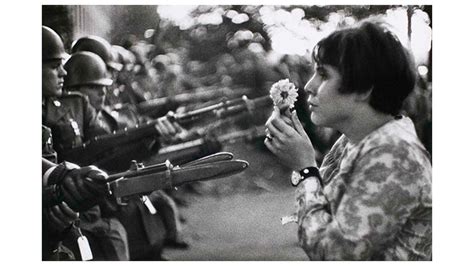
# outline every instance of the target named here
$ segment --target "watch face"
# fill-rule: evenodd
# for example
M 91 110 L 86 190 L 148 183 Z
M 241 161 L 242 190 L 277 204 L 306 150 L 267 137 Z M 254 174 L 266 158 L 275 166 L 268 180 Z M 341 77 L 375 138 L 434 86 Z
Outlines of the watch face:
M 292 185 L 297 186 L 301 179 L 301 175 L 298 172 L 294 171 L 292 172 L 291 181 Z

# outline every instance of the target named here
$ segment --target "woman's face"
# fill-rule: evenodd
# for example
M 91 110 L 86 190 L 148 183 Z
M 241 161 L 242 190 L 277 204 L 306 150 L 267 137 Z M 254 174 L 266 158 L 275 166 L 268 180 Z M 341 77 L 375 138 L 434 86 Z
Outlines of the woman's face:
M 338 90 L 342 84 L 342 77 L 338 70 L 334 66 L 324 64 L 318 65 L 315 64 L 315 73 L 305 86 L 305 90 L 309 95 L 308 101 L 311 114 L 311 120 L 315 125 L 340 129 L 340 125 L 350 119 L 354 103 L 352 94 L 341 94 Z
M 85 86 L 80 89 L 80 92 L 87 96 L 91 105 L 97 110 L 101 110 L 104 105 L 105 101 L 106 88 L 105 86 L 97 85 L 92 85 L 90 86 Z
M 64 81 L 64 77 L 65 77 L 67 73 L 63 66 L 62 60 L 56 60 L 43 62 L 42 69 L 42 88 L 43 96 L 60 96 L 62 93 L 62 89 Z

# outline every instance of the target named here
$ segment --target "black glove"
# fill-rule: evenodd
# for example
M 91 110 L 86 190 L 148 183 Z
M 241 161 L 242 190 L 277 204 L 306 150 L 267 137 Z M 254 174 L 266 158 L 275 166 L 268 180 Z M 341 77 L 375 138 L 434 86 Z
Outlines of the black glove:
M 95 205 L 103 197 L 108 194 L 107 183 L 108 174 L 94 166 L 88 166 L 80 168 L 74 164 L 64 163 L 57 166 L 57 168 L 52 172 L 50 177 L 48 180 L 48 186 L 47 191 L 49 189 L 54 196 L 48 201 L 50 205 L 58 204 L 62 201 L 66 202 L 73 210 L 78 212 L 86 210 Z
M 46 222 L 42 225 L 47 229 L 46 233 L 47 232 L 56 236 L 60 235 L 64 236 L 67 230 L 71 227 L 72 223 L 79 219 L 79 213 L 75 212 L 64 202 L 54 206 L 48 207 L 42 209 L 43 215 L 43 220 Z

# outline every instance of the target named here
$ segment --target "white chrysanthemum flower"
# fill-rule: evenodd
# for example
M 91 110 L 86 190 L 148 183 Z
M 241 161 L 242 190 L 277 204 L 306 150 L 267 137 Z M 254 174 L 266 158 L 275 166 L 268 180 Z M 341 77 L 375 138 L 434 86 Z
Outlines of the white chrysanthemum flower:
M 279 107 L 280 109 L 284 106 L 288 106 L 291 108 L 293 108 L 298 96 L 297 90 L 298 90 L 294 84 L 289 81 L 289 79 L 285 79 L 277 82 L 273 84 L 270 90 L 270 97 L 272 98 L 274 105 Z

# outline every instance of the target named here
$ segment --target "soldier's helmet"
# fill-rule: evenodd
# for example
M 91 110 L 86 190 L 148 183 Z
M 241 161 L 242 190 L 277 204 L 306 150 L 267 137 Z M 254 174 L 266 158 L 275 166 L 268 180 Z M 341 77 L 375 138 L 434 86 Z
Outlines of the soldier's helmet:
M 135 55 L 130 51 L 121 46 L 117 45 L 112 45 L 112 50 L 115 51 L 118 56 L 118 61 L 124 65 L 133 64 L 135 64 L 136 60 Z
M 55 31 L 50 28 L 46 26 L 42 26 L 42 60 L 45 61 L 49 60 L 62 59 L 67 56 L 64 46 L 63 42 L 60 37 Z
M 81 37 L 72 44 L 71 52 L 74 53 L 81 51 L 88 51 L 96 54 L 101 57 L 104 62 L 105 62 L 107 66 L 115 70 L 120 71 L 123 66 L 114 57 L 110 43 L 101 37 L 92 35 L 90 36 Z
M 74 87 L 86 85 L 95 85 L 110 86 L 113 81 L 109 78 L 107 78 L 107 69 L 105 64 L 103 60 L 97 55 L 91 52 L 83 51 L 74 53 L 67 61 L 64 66 L 68 74 L 65 78 L 64 83 L 64 87 L 70 89 L 74 89 Z

